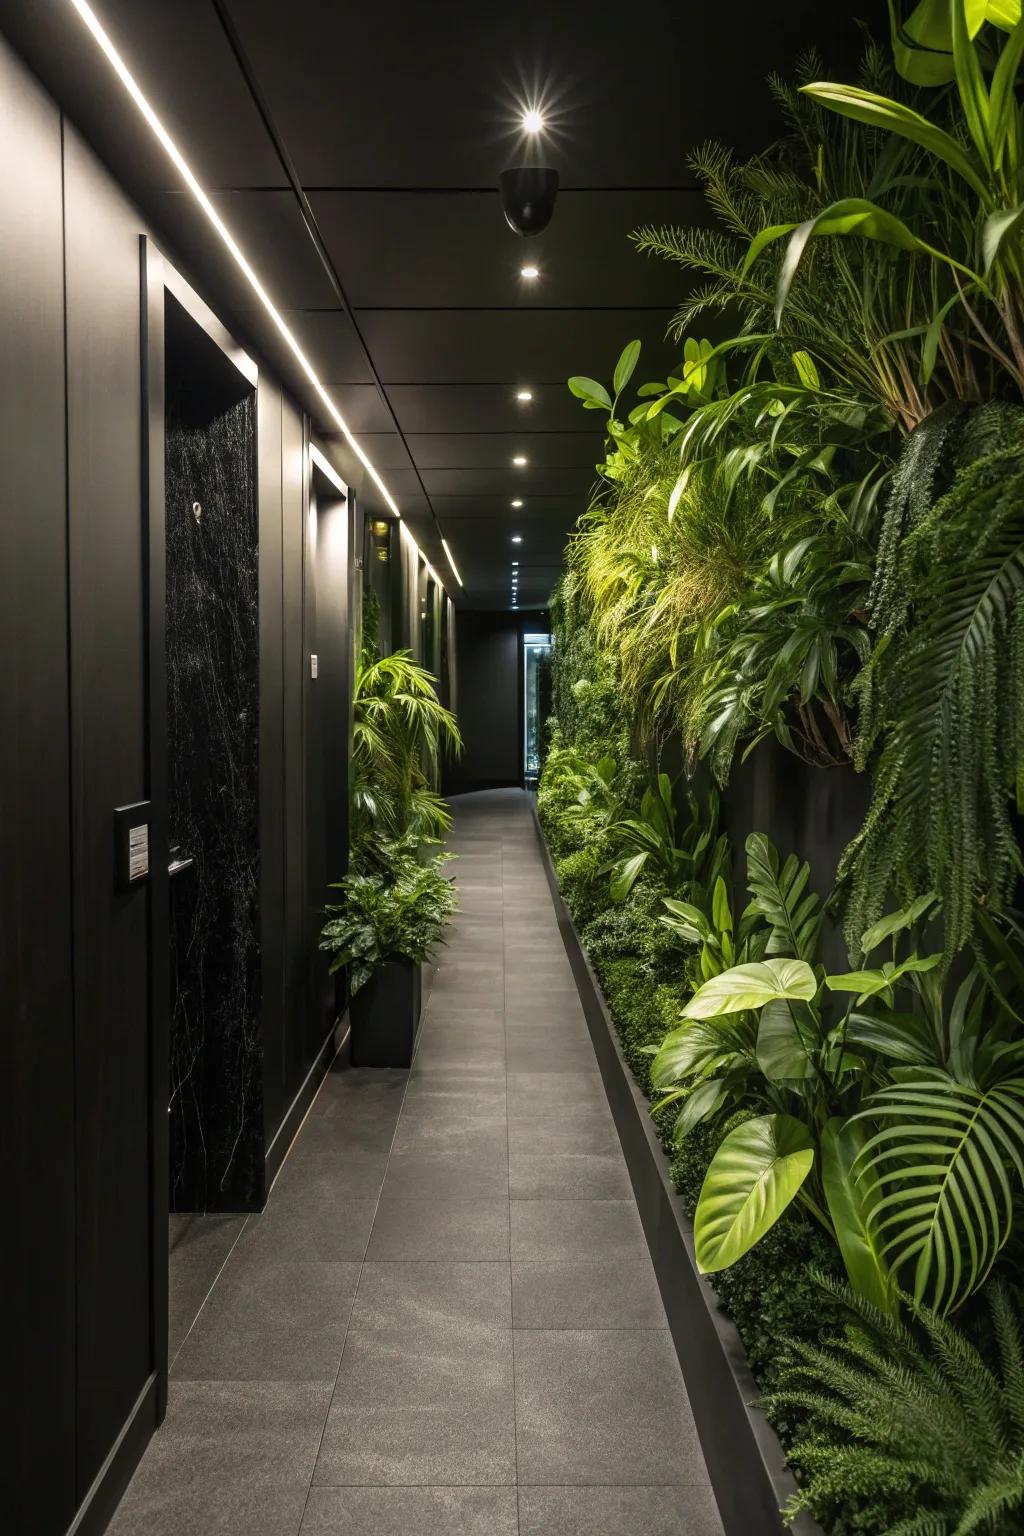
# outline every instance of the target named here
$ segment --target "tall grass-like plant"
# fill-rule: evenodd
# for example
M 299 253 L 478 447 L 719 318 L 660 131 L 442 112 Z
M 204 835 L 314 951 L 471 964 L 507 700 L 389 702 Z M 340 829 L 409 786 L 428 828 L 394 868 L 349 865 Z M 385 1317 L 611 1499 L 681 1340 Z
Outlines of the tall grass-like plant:
M 972 23 L 980 7 L 972 0 L 945 0 L 957 110 L 949 116 L 941 99 L 932 115 L 875 89 L 816 80 L 801 87 L 805 97 L 865 131 L 873 144 L 879 132 L 887 136 L 888 164 L 880 159 L 869 186 L 862 190 L 845 183 L 835 201 L 822 198 L 812 214 L 763 227 L 751 243 L 745 266 L 752 267 L 766 246 L 786 237 L 787 249 L 778 274 L 775 311 L 781 323 L 807 250 L 815 242 L 877 244 L 899 253 L 892 266 L 912 262 L 916 288 L 894 340 L 919 345 L 918 388 L 928 392 L 940 357 L 966 374 L 973 357 L 984 357 L 1019 393 L 1024 393 L 1024 128 L 1017 80 L 1024 52 L 1024 22 L 1019 17 L 1001 45 L 994 45 L 995 32 L 981 38 Z M 891 146 L 903 146 L 916 154 L 914 185 L 908 185 L 904 171 L 894 175 Z M 979 390 L 967 374 L 971 388 L 957 390 L 959 398 L 978 398 Z
M 357 822 L 356 837 L 372 828 L 396 840 L 411 833 L 423 841 L 441 836 L 451 825 L 446 805 L 433 787 L 438 775 L 442 750 L 461 751 L 462 741 L 454 715 L 440 704 L 431 674 L 415 662 L 407 650 L 379 658 L 364 656 L 357 667 L 353 699 L 353 798 Z

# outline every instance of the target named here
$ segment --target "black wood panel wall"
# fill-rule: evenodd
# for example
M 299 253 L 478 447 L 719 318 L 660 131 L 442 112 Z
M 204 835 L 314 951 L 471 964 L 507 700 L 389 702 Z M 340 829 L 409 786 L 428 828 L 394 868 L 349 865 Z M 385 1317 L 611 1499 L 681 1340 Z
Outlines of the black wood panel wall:
M 0 1530 L 48 1536 L 93 1532 L 156 1422 L 166 1342 L 159 1337 L 161 1240 L 166 1238 L 167 1194 L 157 1186 L 167 1129 L 153 1109 L 152 989 L 166 969 L 166 914 L 143 887 L 122 893 L 114 880 L 113 811 L 151 792 L 147 647 L 164 625 L 147 623 L 147 489 L 153 477 L 140 237 L 152 233 L 53 102 L 0 38 L 0 552 L 0 726 L 0 965 L 4 1002 L 0 1118 L 11 1240 L 0 1245 L 3 1316 Z M 329 560 L 310 562 L 307 421 L 262 368 L 258 391 L 261 953 L 265 1156 L 290 1139 L 290 1124 L 330 1043 L 331 999 L 308 954 L 324 877 L 344 861 L 348 668 L 351 664 L 349 511 L 333 509 Z M 415 557 L 407 538 L 402 546 L 399 628 L 409 640 L 417 631 Z M 82 1516 L 82 1501 L 135 1409 L 134 1428 L 102 1497 Z M 331 677 L 310 718 L 309 652 L 322 644 Z M 314 806 L 308 752 L 322 752 Z M 309 842 L 325 835 L 328 843 L 311 863 Z
M 0 140 L 5 168 L 0 183 L 0 798 L 0 1144 L 7 1231 L 0 1258 L 0 1304 L 4 1320 L 0 1353 L 0 1526 L 9 1531 L 64 1532 L 75 1511 L 74 1268 L 68 1261 L 75 1244 L 74 1054 L 71 979 L 71 900 L 62 208 L 60 116 L 0 40 Z
M 65 165 L 69 587 L 70 600 L 77 1208 L 78 1497 L 83 1498 L 152 1368 L 149 1309 L 150 1281 L 149 1090 L 147 887 L 119 893 L 113 880 L 112 809 L 147 797 L 141 434 L 140 421 L 141 373 L 139 226 L 137 216 L 72 129 L 65 126 Z

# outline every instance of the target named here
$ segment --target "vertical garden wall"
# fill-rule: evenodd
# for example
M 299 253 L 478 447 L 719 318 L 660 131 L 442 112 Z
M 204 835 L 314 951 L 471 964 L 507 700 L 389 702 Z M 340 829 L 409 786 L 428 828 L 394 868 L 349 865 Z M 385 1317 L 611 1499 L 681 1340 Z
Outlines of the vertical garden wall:
M 1024 989 L 1018 808 L 1024 762 L 1024 141 L 1018 85 L 1024 38 L 1019 5 L 926 0 L 894 23 L 892 47 L 868 46 L 857 82 L 833 84 L 811 56 L 794 82 L 770 82 L 787 131 L 750 163 L 709 144 L 692 159 L 715 219 L 708 229 L 641 228 L 637 256 L 680 266 L 679 365 L 671 377 L 646 383 L 639 343 L 625 347 L 610 381 L 571 379 L 581 406 L 606 418 L 607 451 L 592 504 L 580 517 L 553 606 L 554 700 L 538 807 L 562 888 L 693 1215 L 696 1259 L 734 1318 L 801 1487 L 796 1501 L 833 1533 L 1024 1531 L 1024 1372 L 1020 1332 L 1021 1198 L 1024 1191 Z

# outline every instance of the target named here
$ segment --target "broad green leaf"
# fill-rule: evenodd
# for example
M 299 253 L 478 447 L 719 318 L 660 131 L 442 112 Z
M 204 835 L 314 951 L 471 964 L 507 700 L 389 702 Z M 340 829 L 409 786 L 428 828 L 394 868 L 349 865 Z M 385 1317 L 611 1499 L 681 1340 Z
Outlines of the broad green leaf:
M 692 1131 L 695 1126 L 716 1112 L 724 1101 L 728 1090 L 728 1084 L 723 1079 L 708 1079 L 698 1084 L 686 1098 L 684 1102 L 673 1131 L 674 1139 L 679 1143 Z
M 818 989 L 813 970 L 806 962 L 794 959 L 773 958 L 758 962 L 736 966 L 706 981 L 683 1009 L 683 1017 L 703 1019 L 759 1008 L 776 999 L 811 1000 Z
M 790 1005 L 781 999 L 767 1003 L 761 1013 L 758 1028 L 756 1050 L 758 1064 L 767 1079 L 772 1082 L 793 1081 L 805 1081 L 816 1077 L 816 1070 Z
M 1004 242 L 1013 234 L 1018 231 L 1024 212 L 1024 204 L 1009 209 L 1001 210 L 988 216 L 982 229 L 982 246 L 985 275 L 990 272 L 999 255 Z
M 603 408 L 610 411 L 612 406 L 612 400 L 606 388 L 597 381 L 585 376 L 573 376 L 568 381 L 568 387 L 573 394 L 585 402 L 594 401 Z
M 627 344 L 620 355 L 614 370 L 613 381 L 613 387 L 616 398 L 620 394 L 632 376 L 637 364 L 641 349 L 641 342 L 638 338 Z
M 698 1072 L 706 1070 L 709 1064 L 723 1052 L 723 1039 L 719 1030 L 706 1022 L 691 1021 L 673 1030 L 666 1036 L 654 1057 L 651 1068 L 651 1082 L 656 1089 L 663 1090 Z
M 801 383 L 809 390 L 820 390 L 820 380 L 817 369 L 812 358 L 809 353 L 802 349 L 793 353 L 792 360 Z
M 715 883 L 712 901 L 712 920 L 715 928 L 720 934 L 733 932 L 733 923 L 731 906 L 728 889 L 723 878 L 719 876 Z
M 936 156 L 962 177 L 987 206 L 989 200 L 987 187 L 977 171 L 968 153 L 956 139 L 907 106 L 859 87 L 825 82 L 813 82 L 801 88 L 803 92 L 838 114 L 897 135 L 917 144 Z
M 614 902 L 620 903 L 625 901 L 646 863 L 649 856 L 648 852 L 644 851 L 625 859 L 616 865 L 611 877 L 609 889 Z
M 880 1198 L 877 1180 L 868 1170 L 863 1177 L 854 1166 L 868 1139 L 863 1123 L 832 1118 L 826 1123 L 821 1139 L 822 1179 L 829 1213 L 850 1283 L 859 1294 L 882 1312 L 894 1317 L 898 1315 L 898 1299 L 894 1282 L 882 1250 L 871 1229 L 870 1217 Z
M 815 1153 L 810 1131 L 802 1122 L 786 1114 L 757 1117 L 737 1126 L 721 1144 L 708 1169 L 695 1212 L 694 1229 L 696 1259 L 701 1273 L 713 1273 L 729 1267 L 751 1249 L 779 1218 L 798 1193 L 813 1164 Z
M 892 1012 L 888 1010 L 878 1013 L 854 1009 L 845 1022 L 845 1040 L 851 1044 L 876 1052 L 890 1059 L 908 1065 L 939 1065 L 934 1041 L 924 1019 L 917 1015 Z M 832 1036 L 837 1039 L 844 1034 L 843 1026 L 838 1026 Z
M 895 66 L 900 76 L 915 85 L 938 86 L 950 82 L 954 76 L 950 19 L 950 0 L 920 0 L 905 21 L 900 23 L 896 0 L 888 0 L 891 40 Z

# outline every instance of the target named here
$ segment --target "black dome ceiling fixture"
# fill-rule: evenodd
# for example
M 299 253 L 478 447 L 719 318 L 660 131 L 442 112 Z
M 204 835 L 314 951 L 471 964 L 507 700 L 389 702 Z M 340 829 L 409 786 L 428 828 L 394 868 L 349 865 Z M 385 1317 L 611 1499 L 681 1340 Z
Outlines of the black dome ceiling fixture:
M 506 222 L 515 233 L 525 237 L 536 235 L 546 228 L 552 216 L 559 184 L 558 172 L 554 169 L 532 166 L 509 168 L 501 173 L 499 183 Z

